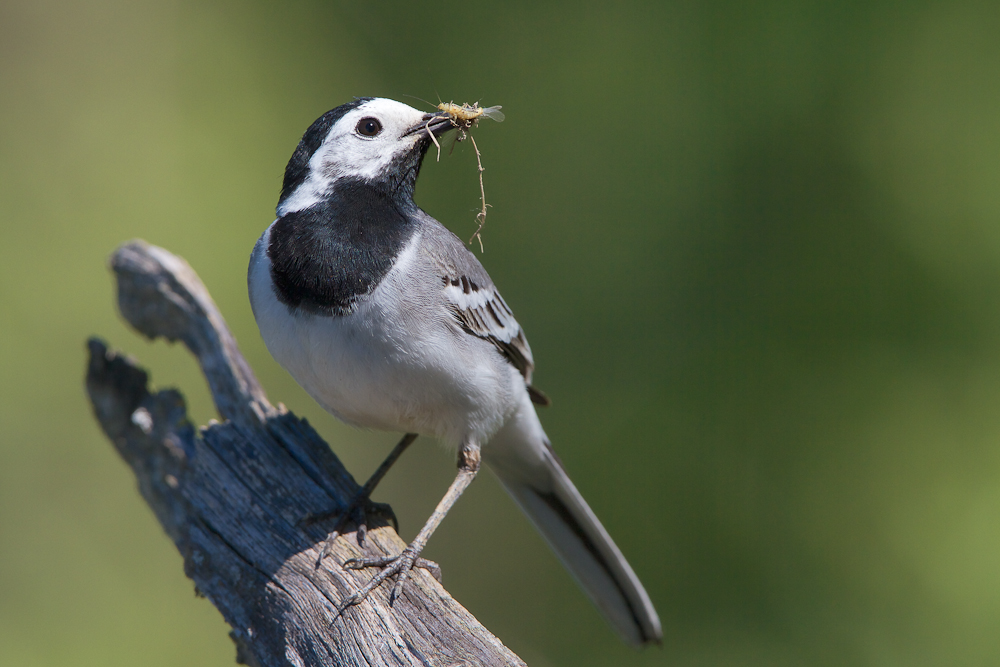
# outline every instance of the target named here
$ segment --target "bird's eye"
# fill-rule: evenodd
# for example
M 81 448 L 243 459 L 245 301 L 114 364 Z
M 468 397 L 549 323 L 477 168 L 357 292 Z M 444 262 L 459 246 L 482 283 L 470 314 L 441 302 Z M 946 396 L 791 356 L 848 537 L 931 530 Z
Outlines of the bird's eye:
M 382 125 L 376 118 L 366 117 L 359 121 L 356 127 L 356 131 L 363 136 L 369 137 L 373 137 L 379 134 L 382 130 Z

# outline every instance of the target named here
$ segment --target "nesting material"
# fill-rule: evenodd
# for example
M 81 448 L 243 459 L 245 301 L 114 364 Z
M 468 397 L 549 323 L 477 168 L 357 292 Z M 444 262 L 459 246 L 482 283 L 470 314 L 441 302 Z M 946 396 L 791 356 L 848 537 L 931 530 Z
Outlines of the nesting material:
M 438 110 L 448 115 L 451 122 L 458 130 L 456 141 L 462 141 L 467 138 L 471 140 L 476 153 L 479 175 L 482 208 L 476 216 L 478 226 L 476 231 L 468 241 L 471 245 L 473 240 L 478 240 L 482 253 L 484 249 L 481 236 L 481 232 L 485 223 L 488 206 L 486 202 L 483 177 L 484 168 L 482 164 L 481 154 L 472 135 L 468 133 L 478 122 L 482 118 L 487 118 L 501 123 L 505 118 L 500 105 L 484 108 L 479 106 L 478 102 L 472 104 L 464 103 L 460 105 L 450 102 L 443 102 L 437 105 Z M 437 148 L 439 161 L 441 147 L 433 133 L 428 129 L 428 133 Z

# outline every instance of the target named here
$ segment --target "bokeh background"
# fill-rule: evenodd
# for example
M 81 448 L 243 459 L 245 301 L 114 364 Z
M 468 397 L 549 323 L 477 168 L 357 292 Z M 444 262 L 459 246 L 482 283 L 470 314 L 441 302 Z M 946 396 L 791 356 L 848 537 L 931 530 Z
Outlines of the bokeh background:
M 313 421 L 358 478 L 365 477 L 394 443 L 394 435 L 352 431 L 322 412 L 269 357 L 259 338 L 245 295 L 246 258 L 272 217 L 283 168 L 304 129 L 323 112 L 359 94 L 502 104 L 508 120 L 477 129 L 490 205 L 482 259 L 528 332 L 538 364 L 536 382 L 555 400 L 542 419 L 569 471 L 649 589 L 664 623 L 664 647 L 639 653 L 621 645 L 491 477 L 478 480 L 428 546 L 453 594 L 532 665 L 994 665 L 1000 663 L 1000 27 L 1000 4 L 984 2 L 888 2 L 411 3 L 1 0 L 0 28 L 0 665 L 231 665 L 235 654 L 220 616 L 183 575 L 179 556 L 138 496 L 132 477 L 92 421 L 82 386 L 85 337 L 97 333 L 147 364 L 156 385 L 181 387 L 199 424 L 215 415 L 204 382 L 185 350 L 137 337 L 118 320 L 105 258 L 121 241 L 139 236 L 185 256 L 205 280 L 272 398 Z M 452 455 L 421 440 L 375 494 L 396 507 L 405 539 L 413 536 L 453 476 Z M 422 171 L 417 202 L 465 238 L 473 232 L 478 195 L 474 154 L 466 142 Z

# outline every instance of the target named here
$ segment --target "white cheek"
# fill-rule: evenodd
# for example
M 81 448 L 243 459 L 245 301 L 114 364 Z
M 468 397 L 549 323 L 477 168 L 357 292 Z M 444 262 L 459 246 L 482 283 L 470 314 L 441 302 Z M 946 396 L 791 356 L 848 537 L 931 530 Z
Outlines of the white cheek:
M 371 179 L 384 171 L 405 147 L 400 145 L 400 142 L 375 139 L 366 140 L 351 136 L 340 140 L 336 145 L 336 149 L 330 152 L 322 167 L 331 178 L 350 177 L 357 177 Z
M 385 171 L 394 160 L 414 146 L 416 139 L 363 139 L 349 135 L 329 144 L 329 150 L 316 152 L 321 154 L 317 168 L 325 174 L 327 180 L 348 177 L 374 179 Z

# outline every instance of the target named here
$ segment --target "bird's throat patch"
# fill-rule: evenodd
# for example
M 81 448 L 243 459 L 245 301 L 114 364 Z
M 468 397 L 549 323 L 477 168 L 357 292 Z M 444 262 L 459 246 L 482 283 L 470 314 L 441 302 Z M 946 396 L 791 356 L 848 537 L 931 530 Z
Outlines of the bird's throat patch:
M 390 270 L 395 259 L 415 230 L 405 210 L 391 193 L 375 184 L 359 179 L 342 179 L 325 200 L 309 208 L 288 213 L 277 220 L 271 230 L 267 252 L 271 265 L 271 276 L 277 298 L 290 308 L 330 316 L 344 315 L 352 311 L 358 302 L 372 292 Z

